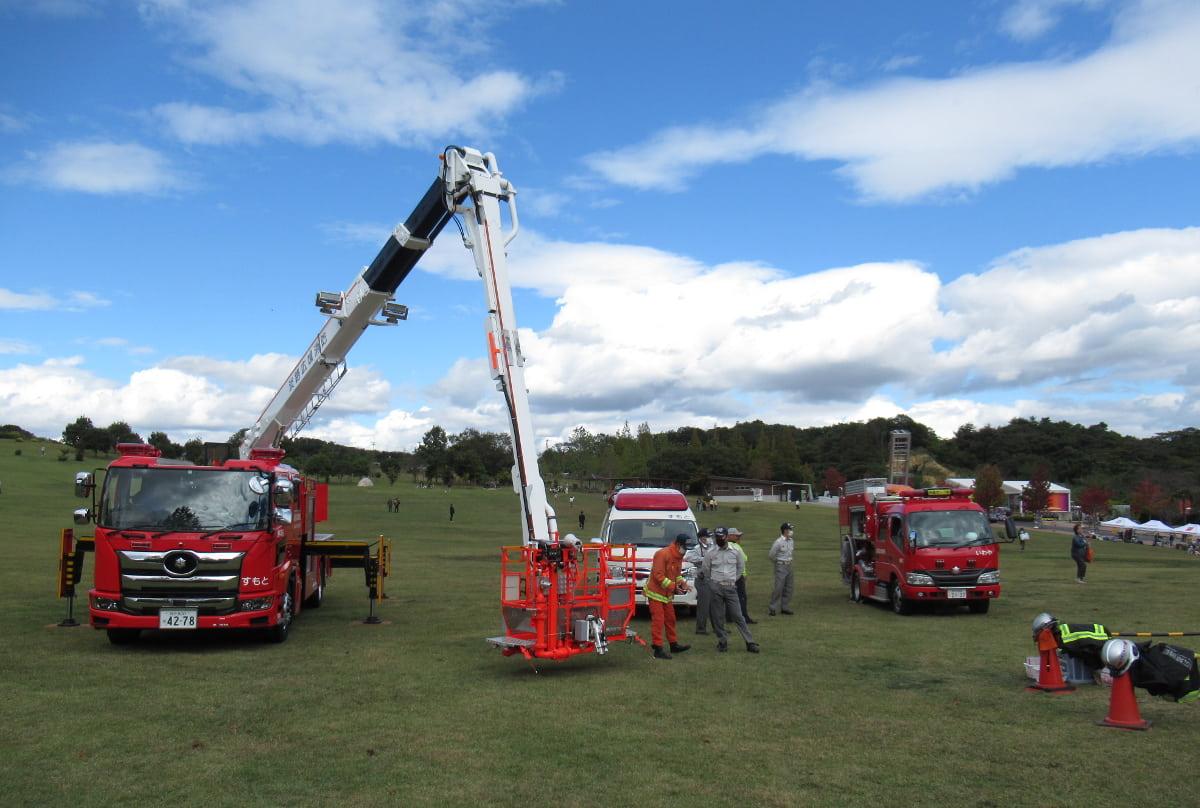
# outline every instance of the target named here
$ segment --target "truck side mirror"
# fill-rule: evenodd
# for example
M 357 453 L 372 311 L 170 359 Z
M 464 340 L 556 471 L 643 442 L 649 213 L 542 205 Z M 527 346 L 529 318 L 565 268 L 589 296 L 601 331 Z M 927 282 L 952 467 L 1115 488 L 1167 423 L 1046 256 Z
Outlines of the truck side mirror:
M 83 471 L 75 473 L 75 494 L 77 497 L 84 498 L 90 497 L 95 487 L 94 477 L 91 472 Z
M 91 510 L 88 508 L 82 508 L 80 509 L 76 509 L 73 513 L 73 520 L 76 525 L 86 525 L 91 522 L 92 514 Z

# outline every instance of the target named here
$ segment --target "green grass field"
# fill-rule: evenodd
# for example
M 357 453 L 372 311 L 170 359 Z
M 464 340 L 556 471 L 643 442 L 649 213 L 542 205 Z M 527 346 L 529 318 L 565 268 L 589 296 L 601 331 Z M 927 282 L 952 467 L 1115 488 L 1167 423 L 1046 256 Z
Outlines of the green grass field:
M 3 568 L 0 762 L 7 805 L 136 806 L 640 806 L 675 804 L 756 806 L 1083 806 L 1133 804 L 1150 796 L 1166 804 L 1195 805 L 1200 782 L 1191 758 L 1200 741 L 1200 711 L 1137 692 L 1141 715 L 1155 723 L 1148 733 L 1098 727 L 1108 712 L 1108 688 L 1086 685 L 1069 694 L 1028 692 L 1023 659 L 1035 653 L 1029 623 L 1042 610 L 1071 622 L 1101 622 L 1119 631 L 1200 631 L 1196 594 L 1200 560 L 1175 550 L 1100 542 L 1087 585 L 1076 585 L 1066 535 L 1036 530 L 1026 552 L 1001 544 L 1004 592 L 989 614 L 943 613 L 897 617 L 881 605 L 852 605 L 839 581 L 836 511 L 762 502 L 698 515 L 703 524 L 741 527 L 750 559 L 750 608 L 762 654 L 716 653 L 714 637 L 694 637 L 691 618 L 681 617 L 681 640 L 694 648 L 670 661 L 653 661 L 647 648 L 621 643 L 608 653 L 531 666 L 490 649 L 483 638 L 499 634 L 499 546 L 520 543 L 515 495 L 509 490 L 420 490 L 408 484 L 332 488 L 330 529 L 343 538 L 390 537 L 395 560 L 379 625 L 361 625 L 369 607 L 359 571 L 338 569 L 321 608 L 301 615 L 287 644 L 271 646 L 245 634 L 158 633 L 121 648 L 90 628 L 58 628 L 67 604 L 55 597 L 58 532 L 71 525 L 73 462 L 58 462 L 56 448 L 41 456 L 36 442 L 0 441 Z M 766 552 L 784 518 L 797 523 L 798 594 L 795 617 L 766 617 L 770 580 Z M 567 529 L 583 507 L 591 534 L 599 528 L 605 504 L 599 494 L 555 502 Z M 388 514 L 385 499 L 399 496 L 403 512 Z M 633 628 L 648 637 L 649 623 L 639 616 Z M 1200 649 L 1200 637 L 1173 641 Z

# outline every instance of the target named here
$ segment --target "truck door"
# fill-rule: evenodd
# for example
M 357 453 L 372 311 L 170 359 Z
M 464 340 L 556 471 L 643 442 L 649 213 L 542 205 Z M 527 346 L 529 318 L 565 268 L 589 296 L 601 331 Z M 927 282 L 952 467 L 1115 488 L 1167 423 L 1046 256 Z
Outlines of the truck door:
M 879 558 L 898 568 L 902 564 L 906 549 L 904 520 L 901 515 L 892 514 L 880 520 L 876 552 Z

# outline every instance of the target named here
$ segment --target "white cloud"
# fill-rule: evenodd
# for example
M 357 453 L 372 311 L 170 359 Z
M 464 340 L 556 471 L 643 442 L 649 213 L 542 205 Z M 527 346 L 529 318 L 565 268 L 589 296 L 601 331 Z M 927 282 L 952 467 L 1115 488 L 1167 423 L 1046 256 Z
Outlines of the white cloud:
M 456 63 L 487 45 L 483 21 L 503 12 L 508 4 L 473 2 L 454 4 L 387 3 L 380 0 L 349 0 L 335 4 L 314 0 L 256 0 L 252 2 L 152 3 L 152 18 L 165 23 L 194 46 L 187 63 L 238 93 L 233 106 L 170 101 L 155 110 L 177 138 L 189 143 L 218 144 L 276 137 L 312 144 L 335 142 L 422 144 L 452 135 L 472 137 L 494 132 L 503 117 L 539 93 L 556 91 L 562 78 L 552 74 L 534 79 L 506 70 L 456 70 Z
M 8 167 L 4 174 L 10 182 L 28 182 L 56 189 L 104 195 L 130 193 L 159 194 L 182 187 L 186 184 L 182 175 L 173 168 L 168 159 L 159 152 L 139 144 L 101 141 L 60 142 L 44 153 L 26 154 L 24 162 Z
M 1089 9 L 1102 7 L 1109 0 L 1017 0 L 1002 16 L 1000 28 L 1017 40 L 1031 40 L 1042 36 L 1057 24 L 1064 8 L 1072 6 L 1083 6 Z
M 107 306 L 110 302 L 101 298 L 95 293 L 83 291 L 70 291 L 59 294 L 46 291 L 36 291 L 28 293 L 22 293 L 0 288 L 0 310 L 56 310 L 79 311 L 89 308 Z
M 711 426 L 755 419 L 806 426 L 860 420 L 904 412 L 948 437 L 963 423 L 1002 424 L 1014 417 L 1050 417 L 1088 424 L 1104 421 L 1123 434 L 1147 435 L 1195 424 L 1200 407 L 1200 228 L 1139 230 L 1012 252 L 977 273 L 943 284 L 934 272 L 911 262 L 861 264 L 792 277 L 775 268 L 742 262 L 709 267 L 683 256 L 637 246 L 561 243 L 526 232 L 516 283 L 556 298 L 556 310 L 549 328 L 520 331 L 537 437 L 563 438 L 581 424 L 593 432 L 614 432 L 627 422 L 661 431 L 687 425 Z M 7 419 L 41 434 L 55 434 L 82 413 L 102 424 L 124 419 L 140 432 L 163 431 L 180 441 L 198 434 L 219 440 L 252 423 L 294 365 L 295 357 L 263 353 L 240 361 L 189 355 L 167 359 L 122 381 L 101 378 L 75 358 L 0 371 L 0 407 Z M 355 366 L 304 434 L 378 449 L 412 449 L 433 424 L 455 433 L 467 428 L 506 432 L 504 408 L 482 357 L 456 361 L 440 379 L 419 389 L 393 387 L 375 367 Z
M 1179 0 L 1142 0 L 1117 16 L 1111 40 L 1093 53 L 1077 59 L 994 66 L 943 79 L 894 78 L 865 88 L 844 89 L 816 86 L 772 105 L 749 125 L 674 127 L 624 149 L 589 155 L 587 164 L 610 181 L 635 187 L 678 191 L 685 180 L 709 165 L 745 161 L 772 154 L 790 155 L 802 160 L 833 160 L 866 199 L 902 201 L 939 193 L 970 191 L 1005 179 L 1023 168 L 1072 166 L 1160 151 L 1194 150 L 1200 139 L 1200 111 L 1194 103 L 1194 76 L 1200 73 L 1200 5 Z M 1047 4 L 1029 4 L 1029 8 L 1049 13 Z

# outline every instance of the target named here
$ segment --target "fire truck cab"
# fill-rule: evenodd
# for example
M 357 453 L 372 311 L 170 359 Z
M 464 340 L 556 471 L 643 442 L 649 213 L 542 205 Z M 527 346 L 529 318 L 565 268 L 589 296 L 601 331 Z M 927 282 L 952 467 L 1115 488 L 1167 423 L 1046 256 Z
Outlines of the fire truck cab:
M 839 502 L 839 521 L 841 533 L 841 575 L 853 601 L 874 600 L 889 603 L 896 614 L 907 614 L 920 602 L 967 606 L 972 613 L 987 613 L 992 600 L 1000 595 L 999 551 L 985 510 L 971 500 L 972 489 L 933 488 L 917 489 L 889 484 L 883 478 L 849 481 Z

